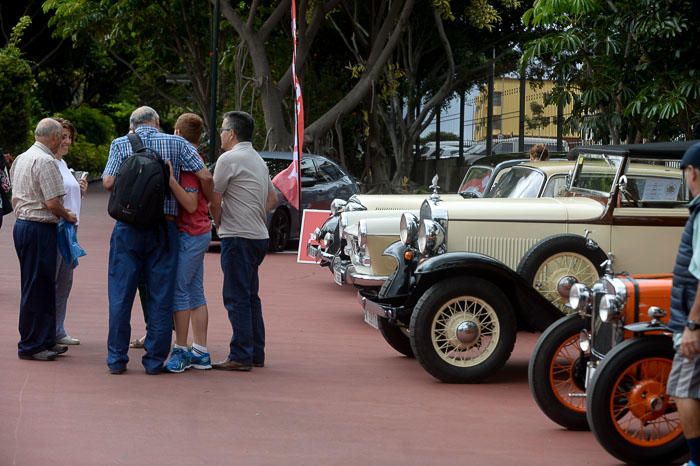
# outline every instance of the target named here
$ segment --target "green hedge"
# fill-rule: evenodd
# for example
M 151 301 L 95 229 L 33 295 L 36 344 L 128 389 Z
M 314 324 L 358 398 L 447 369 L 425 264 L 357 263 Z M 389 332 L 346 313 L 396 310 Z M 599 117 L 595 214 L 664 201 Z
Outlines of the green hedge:
M 35 81 L 29 64 L 21 58 L 19 50 L 12 46 L 0 48 L 0 146 L 16 155 L 24 151 L 30 144 L 31 99 Z

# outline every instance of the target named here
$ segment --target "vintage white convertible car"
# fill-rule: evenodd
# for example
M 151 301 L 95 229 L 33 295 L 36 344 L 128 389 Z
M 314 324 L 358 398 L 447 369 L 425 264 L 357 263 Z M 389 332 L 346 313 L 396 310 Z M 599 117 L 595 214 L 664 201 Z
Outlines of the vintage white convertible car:
M 671 271 L 683 227 L 688 216 L 687 191 L 678 163 L 686 149 L 696 141 L 679 143 L 585 147 L 580 150 L 564 197 L 531 199 L 483 199 L 473 202 L 445 202 L 428 199 L 421 206 L 419 218 L 408 213 L 401 218 L 401 241 L 388 246 L 384 253 L 394 258 L 396 269 L 377 291 L 361 290 L 361 301 L 367 322 L 380 330 L 386 341 L 401 353 L 415 356 L 430 374 L 445 382 L 471 382 L 481 380 L 505 364 L 513 349 L 518 328 L 541 331 L 565 313 L 570 288 L 578 282 L 590 286 L 601 274 L 607 251 L 614 251 L 616 264 L 620 269 L 634 274 L 663 273 Z
M 497 174 L 495 182 L 487 193 L 481 198 L 453 202 L 444 196 L 440 196 L 435 193 L 428 199 L 432 205 L 449 206 L 459 206 L 469 212 L 478 212 L 482 218 L 490 218 L 493 202 L 498 198 L 502 199 L 499 205 L 504 205 L 506 199 L 549 197 L 556 197 L 566 194 L 567 179 L 574 167 L 574 162 L 565 160 L 554 160 L 545 162 L 524 162 L 502 168 Z M 334 269 L 337 283 L 345 282 L 362 287 L 380 287 L 396 268 L 396 262 L 392 257 L 383 255 L 384 250 L 391 244 L 400 239 L 400 215 L 379 217 L 375 215 L 370 218 L 363 218 L 353 226 L 344 228 L 346 252 L 350 258 L 351 264 L 336 263 Z M 464 250 L 460 244 L 446 245 L 446 250 Z M 497 210 L 493 210 L 494 217 L 499 215 Z M 415 216 L 419 212 L 407 212 Z M 456 242 L 459 236 L 451 236 Z

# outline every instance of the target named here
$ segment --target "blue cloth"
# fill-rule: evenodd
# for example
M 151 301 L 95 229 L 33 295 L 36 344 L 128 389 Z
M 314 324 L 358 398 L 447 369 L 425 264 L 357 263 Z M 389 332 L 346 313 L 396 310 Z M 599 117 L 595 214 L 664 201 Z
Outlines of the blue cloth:
M 58 224 L 58 235 L 57 239 L 58 249 L 66 265 L 74 268 L 78 266 L 78 258 L 86 255 L 85 251 L 79 244 L 77 240 L 77 232 L 74 224 L 61 219 Z
M 159 132 L 155 127 L 143 126 L 134 130 L 140 137 L 144 146 L 156 151 L 164 161 L 170 160 L 173 170 L 174 177 L 179 181 L 180 171 L 198 172 L 203 169 L 204 165 L 195 147 L 182 137 Z M 116 176 L 123 161 L 133 153 L 130 143 L 127 136 L 122 136 L 112 141 L 109 152 L 108 160 L 102 176 Z M 165 214 L 176 216 L 178 212 L 178 204 L 173 194 L 169 192 L 166 198 L 164 209 Z
M 130 318 L 138 281 L 143 275 L 148 291 L 148 322 L 146 339 L 144 343 L 145 353 L 141 362 L 148 373 L 156 373 L 160 371 L 170 351 L 172 333 L 173 299 L 178 247 L 178 235 L 175 222 L 166 221 L 167 235 L 164 228 L 140 229 L 128 224 L 117 221 L 113 230 L 110 243 L 108 274 L 109 319 L 107 364 L 112 369 L 121 369 L 125 367 L 129 359 L 127 355 L 131 333 Z
M 21 294 L 19 318 L 20 340 L 18 344 L 18 354 L 23 355 L 31 355 L 53 347 L 56 339 L 55 330 L 56 323 L 55 280 L 57 254 L 56 223 L 44 223 L 17 219 L 13 231 L 13 236 L 15 248 L 20 264 L 21 280 Z
M 264 363 L 265 355 L 265 332 L 261 302 L 259 296 L 259 284 L 258 269 L 264 259 L 268 246 L 269 239 L 256 240 L 237 237 L 229 237 L 221 239 L 221 264 L 224 275 L 223 292 L 224 305 L 228 312 L 228 316 L 233 329 L 233 336 L 230 342 L 230 348 L 229 359 L 243 364 Z
M 179 248 L 174 299 L 174 309 L 176 312 L 194 309 L 206 304 L 203 283 L 204 256 L 209 246 L 211 239 L 211 230 L 206 233 L 192 236 L 185 232 L 179 232 Z

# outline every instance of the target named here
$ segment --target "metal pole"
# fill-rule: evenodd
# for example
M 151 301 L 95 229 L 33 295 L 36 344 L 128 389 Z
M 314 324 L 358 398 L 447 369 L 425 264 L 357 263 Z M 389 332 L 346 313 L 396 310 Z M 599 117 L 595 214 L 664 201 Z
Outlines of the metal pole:
M 459 147 L 460 169 L 464 162 L 464 126 L 465 112 L 464 108 L 465 100 L 465 90 L 461 90 L 459 97 L 460 104 L 459 127 Z M 460 174 L 461 177 L 461 171 Z
M 435 174 L 439 173 L 438 172 L 438 164 L 440 153 L 440 144 L 441 122 L 441 105 L 438 105 L 436 109 L 436 127 L 435 150 L 435 160 L 434 167 Z
M 216 152 L 218 145 L 217 110 L 218 63 L 218 48 L 220 24 L 220 2 L 216 1 L 214 5 L 212 31 L 212 35 L 210 71 L 211 76 L 210 91 L 209 137 L 209 146 L 208 161 L 213 163 L 216 159 Z
M 520 77 L 519 114 L 519 136 L 518 138 L 519 152 L 524 152 L 525 142 L 525 121 L 526 111 L 525 107 L 526 103 L 526 79 L 524 70 Z
M 488 90 L 487 113 L 487 124 L 486 155 L 492 155 L 493 139 L 493 98 L 494 92 L 495 70 L 495 48 L 492 48 L 492 53 L 491 68 L 488 79 Z
M 561 96 L 558 100 L 557 105 L 557 152 L 563 152 L 563 122 L 564 106 L 563 99 Z

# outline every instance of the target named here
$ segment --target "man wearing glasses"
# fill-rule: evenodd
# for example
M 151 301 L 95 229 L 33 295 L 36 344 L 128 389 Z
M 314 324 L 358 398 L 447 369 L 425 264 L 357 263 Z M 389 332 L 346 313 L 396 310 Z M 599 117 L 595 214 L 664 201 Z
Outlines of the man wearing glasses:
M 224 114 L 221 131 L 222 150 L 227 151 L 218 159 L 214 173 L 214 197 L 210 207 L 221 242 L 221 264 L 224 275 L 223 298 L 234 333 L 230 343 L 229 355 L 225 360 L 213 364 L 214 369 L 237 371 L 250 371 L 252 367 L 263 367 L 265 359 L 265 333 L 261 303 L 258 293 L 259 289 L 258 269 L 264 259 L 268 246 L 269 237 L 266 222 L 267 212 L 275 205 L 277 198 L 266 164 L 251 144 L 255 120 L 245 112 L 235 111 Z

